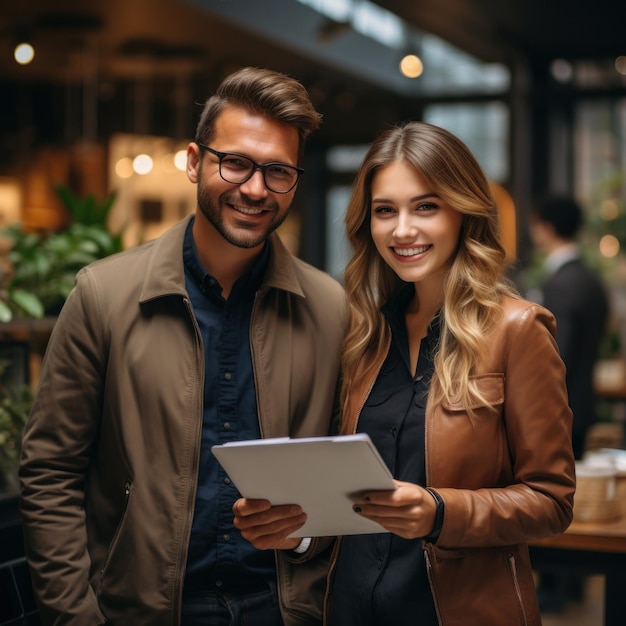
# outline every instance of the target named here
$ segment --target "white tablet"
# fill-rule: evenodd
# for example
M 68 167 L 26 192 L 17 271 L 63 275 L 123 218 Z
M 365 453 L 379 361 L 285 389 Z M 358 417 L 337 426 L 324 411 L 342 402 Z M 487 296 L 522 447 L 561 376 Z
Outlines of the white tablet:
M 396 488 L 390 472 L 367 434 L 293 439 L 282 438 L 239 441 L 213 446 L 212 451 L 243 497 L 254 499 L 266 499 L 275 504 L 299 504 L 307 515 L 307 522 L 292 537 L 330 536 L 387 532 L 382 526 L 355 513 L 352 508 L 355 496 L 366 491 L 392 490 Z

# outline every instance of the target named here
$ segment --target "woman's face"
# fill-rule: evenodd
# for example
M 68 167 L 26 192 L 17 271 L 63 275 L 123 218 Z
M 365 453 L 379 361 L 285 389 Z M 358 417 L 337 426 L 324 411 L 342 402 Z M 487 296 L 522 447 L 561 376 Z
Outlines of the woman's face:
M 406 161 L 397 161 L 376 171 L 372 179 L 371 232 L 375 246 L 383 259 L 401 279 L 407 282 L 443 284 L 446 272 L 450 266 L 456 251 L 461 229 L 463 215 L 445 202 L 439 197 L 415 168 Z

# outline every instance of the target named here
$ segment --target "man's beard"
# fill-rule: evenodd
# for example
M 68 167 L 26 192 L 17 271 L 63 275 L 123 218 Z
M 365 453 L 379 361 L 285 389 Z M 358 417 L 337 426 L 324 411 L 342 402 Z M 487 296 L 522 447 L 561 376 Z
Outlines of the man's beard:
M 197 198 L 198 205 L 203 215 L 225 240 L 235 246 L 243 248 L 254 248 L 263 243 L 273 231 L 277 229 L 284 221 L 289 213 L 288 208 L 281 214 L 278 207 L 274 201 L 261 202 L 250 200 L 238 192 L 225 192 L 220 195 L 216 202 L 208 188 L 203 185 L 199 179 Z M 219 207 L 228 204 L 246 206 L 252 208 L 271 209 L 274 218 L 263 231 L 259 232 L 251 228 L 247 236 L 244 231 L 245 225 L 240 225 L 237 230 L 228 228 Z

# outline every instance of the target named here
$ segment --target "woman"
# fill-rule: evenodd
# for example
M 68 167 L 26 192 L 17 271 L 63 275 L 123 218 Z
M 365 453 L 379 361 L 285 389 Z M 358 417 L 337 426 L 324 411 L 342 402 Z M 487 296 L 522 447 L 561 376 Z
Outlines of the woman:
M 326 602 L 326 619 L 329 626 L 413 624 L 421 626 L 491 626 L 537 625 L 541 622 L 526 542 L 562 533 L 571 521 L 575 480 L 571 438 L 571 417 L 565 386 L 565 371 L 554 340 L 555 320 L 547 310 L 520 298 L 504 278 L 505 253 L 499 239 L 497 211 L 484 175 L 468 148 L 447 130 L 415 121 L 383 133 L 371 146 L 358 173 L 346 218 L 347 232 L 354 251 L 345 273 L 345 284 L 354 315 L 344 352 L 343 433 L 368 432 L 396 478 L 396 491 L 364 494 L 354 506 L 355 513 L 380 523 L 389 533 L 343 537 L 335 544 Z

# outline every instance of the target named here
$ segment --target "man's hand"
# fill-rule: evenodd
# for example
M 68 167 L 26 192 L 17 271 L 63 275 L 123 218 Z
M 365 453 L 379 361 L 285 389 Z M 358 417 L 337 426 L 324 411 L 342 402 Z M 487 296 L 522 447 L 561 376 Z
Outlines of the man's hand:
M 240 498 L 233 504 L 234 526 L 240 530 L 243 537 L 249 541 L 256 548 L 262 550 L 272 549 L 291 550 L 298 546 L 300 542 L 300 538 L 292 538 L 288 536 L 304 525 L 307 517 L 299 505 L 284 505 L 272 506 L 268 500 L 255 500 Z

